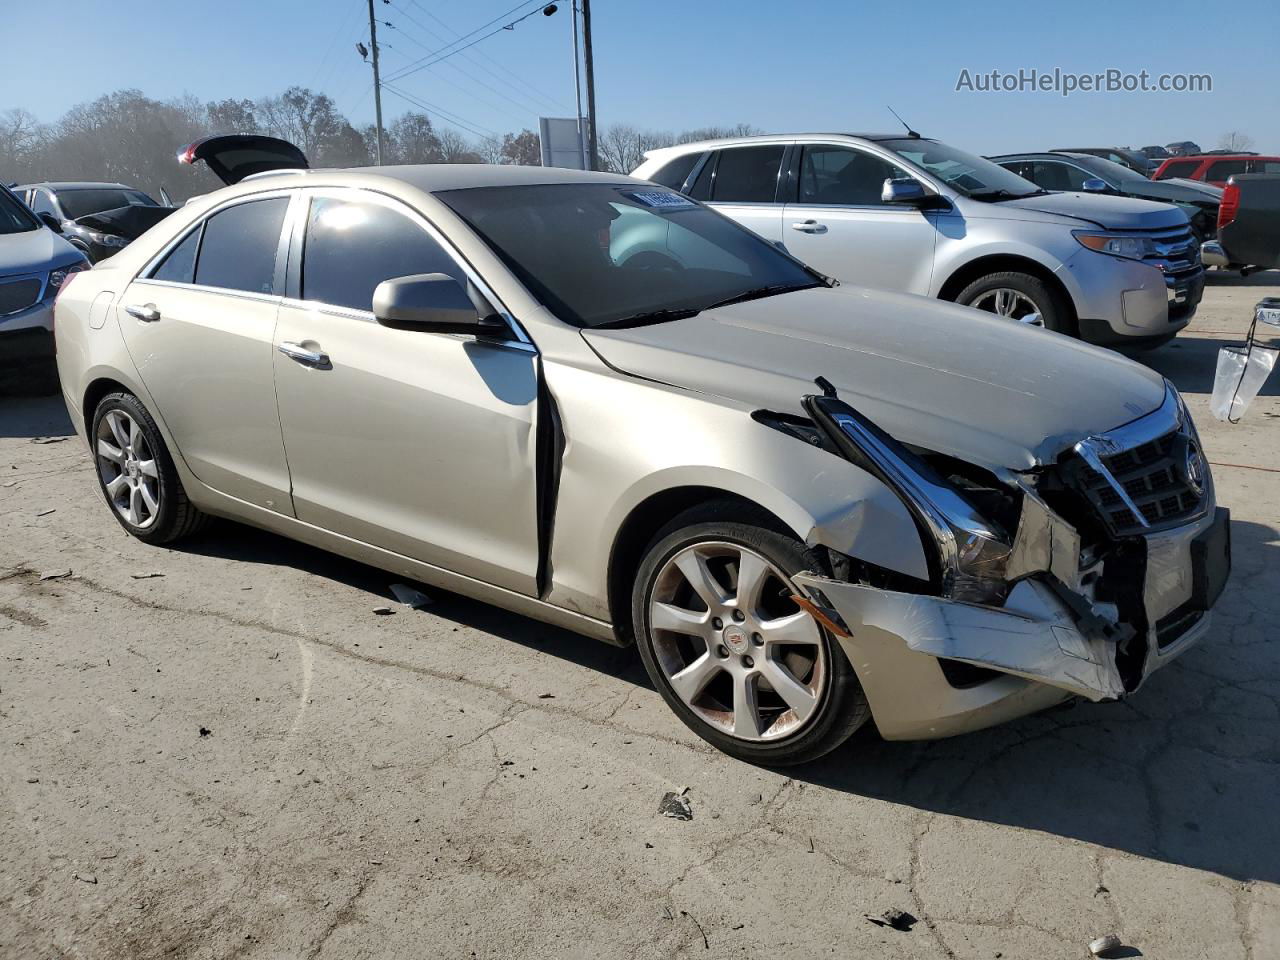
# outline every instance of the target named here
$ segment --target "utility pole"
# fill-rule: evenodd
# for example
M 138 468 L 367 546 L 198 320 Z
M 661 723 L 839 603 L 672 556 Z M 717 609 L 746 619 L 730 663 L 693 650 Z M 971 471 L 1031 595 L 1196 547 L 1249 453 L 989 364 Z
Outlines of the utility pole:
M 590 0 L 581 0 L 583 25 L 584 65 L 586 77 L 588 120 L 588 143 L 589 169 L 598 171 L 599 165 L 593 63 L 590 5 Z
M 379 49 L 376 34 L 376 23 L 373 0 L 368 0 L 369 21 L 374 85 L 376 128 L 376 164 L 381 166 L 383 159 L 384 137 L 380 90 Z
M 589 169 L 589 161 L 587 141 L 584 135 L 582 109 L 581 72 L 581 62 L 579 34 L 580 29 L 578 0 L 573 0 L 571 21 L 573 33 L 574 50 L 576 110 L 576 118 L 582 169 Z

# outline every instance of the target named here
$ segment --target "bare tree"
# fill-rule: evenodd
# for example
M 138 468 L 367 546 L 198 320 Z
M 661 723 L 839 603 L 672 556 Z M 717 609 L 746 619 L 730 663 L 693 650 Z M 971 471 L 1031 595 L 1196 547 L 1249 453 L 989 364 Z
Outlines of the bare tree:
M 402 116 L 392 124 L 388 131 L 389 146 L 394 162 L 409 164 L 438 163 L 443 161 L 443 154 L 440 143 L 430 119 L 425 113 L 409 112 Z
M 1230 131 L 1223 134 L 1218 141 L 1219 148 L 1240 152 L 1249 150 L 1255 145 L 1252 137 L 1240 131 Z
M 477 142 L 477 152 L 483 163 L 494 164 L 500 164 L 504 162 L 503 147 L 503 141 L 496 137 L 484 137 Z
M 210 102 L 207 106 L 207 113 L 210 130 L 217 133 L 254 133 L 261 132 L 253 101 L 248 99 L 227 99 L 222 101 Z
M 455 129 L 446 126 L 437 132 L 437 138 L 441 153 L 441 162 L 452 163 L 478 163 L 483 162 L 481 156 L 473 145 L 460 133 Z
M 47 135 L 34 115 L 20 107 L 0 113 L 0 179 L 7 180 L 28 179 L 28 169 L 39 151 L 41 140 Z

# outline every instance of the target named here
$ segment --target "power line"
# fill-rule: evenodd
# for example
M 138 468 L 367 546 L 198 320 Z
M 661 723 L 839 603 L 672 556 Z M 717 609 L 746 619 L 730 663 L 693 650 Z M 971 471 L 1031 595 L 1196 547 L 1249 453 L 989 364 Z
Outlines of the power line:
M 532 103 L 535 96 L 545 104 L 557 110 L 566 108 L 565 104 L 540 89 L 524 77 L 517 74 L 499 61 L 478 50 L 474 54 L 467 52 L 462 53 L 463 58 L 485 72 L 495 80 L 506 85 Z M 417 0 L 408 0 L 411 4 L 454 37 L 458 37 L 457 31 L 431 11 L 427 9 Z M 402 5 L 399 10 L 414 23 L 419 26 L 432 36 L 444 39 L 414 18 Z M 497 74 L 488 66 L 476 58 L 481 58 L 493 67 L 500 70 L 515 81 L 509 80 Z
M 421 109 L 432 111 L 441 119 L 450 125 L 464 130 L 483 139 L 497 139 L 499 135 L 495 131 L 489 130 L 462 118 L 436 105 L 407 93 L 392 85 L 386 81 L 382 81 L 383 88 L 395 94 L 411 104 L 417 106 Z
M 541 8 L 537 8 L 489 32 L 477 37 L 461 47 L 456 47 L 456 43 L 447 45 L 456 49 L 442 48 L 432 55 L 420 59 L 416 64 L 406 68 L 390 79 L 397 80 L 431 66 L 457 54 L 500 32 L 513 29 L 516 25 L 540 12 Z M 459 39 L 465 39 L 486 28 L 482 27 Z M 502 16 L 508 15 L 526 5 L 523 3 Z M 499 17 L 489 23 L 503 19 Z M 535 1 L 542 4 L 542 0 Z

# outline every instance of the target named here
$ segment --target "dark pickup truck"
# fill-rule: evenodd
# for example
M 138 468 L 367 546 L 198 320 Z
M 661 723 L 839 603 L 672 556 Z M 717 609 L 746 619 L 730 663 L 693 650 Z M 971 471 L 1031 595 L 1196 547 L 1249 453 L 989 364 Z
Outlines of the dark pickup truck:
M 1243 174 L 1232 176 L 1224 189 L 1219 209 L 1217 240 L 1203 243 L 1201 253 L 1204 265 L 1241 270 L 1243 275 L 1254 271 L 1280 267 L 1280 174 Z

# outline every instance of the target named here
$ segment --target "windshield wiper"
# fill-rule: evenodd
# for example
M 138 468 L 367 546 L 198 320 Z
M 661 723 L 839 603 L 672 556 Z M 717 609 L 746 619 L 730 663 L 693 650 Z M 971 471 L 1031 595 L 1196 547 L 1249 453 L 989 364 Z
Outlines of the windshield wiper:
M 1025 193 L 1015 193 L 1006 189 L 1000 188 L 970 192 L 969 197 L 981 201 L 991 201 L 996 202 L 1004 200 L 1019 199 L 1043 195 L 1051 192 L 1043 189 Z
M 698 315 L 702 311 L 697 308 L 672 309 L 664 308 L 623 317 L 591 325 L 589 329 L 616 329 L 636 327 L 685 319 Z
M 758 299 L 777 294 L 811 288 L 824 285 L 820 280 L 809 283 L 798 284 L 792 283 L 779 283 L 752 288 L 711 304 L 704 309 L 713 309 L 737 303 Z

